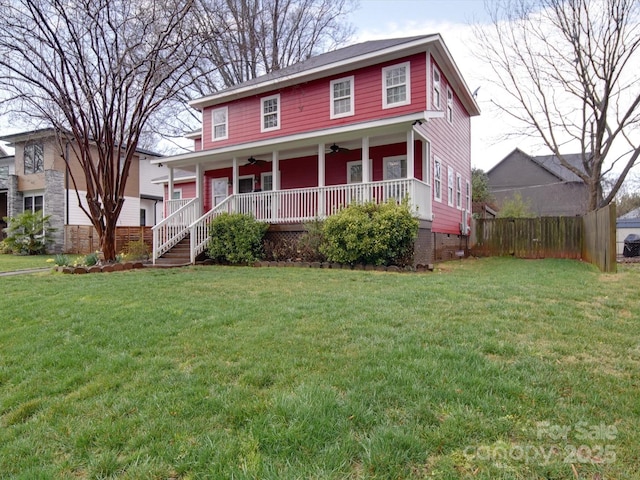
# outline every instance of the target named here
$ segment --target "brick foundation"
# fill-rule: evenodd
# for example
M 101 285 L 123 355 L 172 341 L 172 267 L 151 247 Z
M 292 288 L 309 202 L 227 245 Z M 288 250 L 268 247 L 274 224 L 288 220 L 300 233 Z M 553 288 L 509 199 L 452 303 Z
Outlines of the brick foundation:
M 436 262 L 449 260 L 459 258 L 457 252 L 463 252 L 466 257 L 468 254 L 468 237 L 461 235 L 437 233 L 433 233 L 432 235 L 434 247 L 433 251 L 434 255 L 433 261 Z

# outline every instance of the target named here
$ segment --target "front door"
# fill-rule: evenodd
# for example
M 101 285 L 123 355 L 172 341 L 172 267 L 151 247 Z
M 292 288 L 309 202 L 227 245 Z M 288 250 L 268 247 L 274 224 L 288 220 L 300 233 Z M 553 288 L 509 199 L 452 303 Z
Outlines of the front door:
M 217 178 L 212 180 L 212 206 L 216 206 L 224 200 L 228 195 L 228 178 Z

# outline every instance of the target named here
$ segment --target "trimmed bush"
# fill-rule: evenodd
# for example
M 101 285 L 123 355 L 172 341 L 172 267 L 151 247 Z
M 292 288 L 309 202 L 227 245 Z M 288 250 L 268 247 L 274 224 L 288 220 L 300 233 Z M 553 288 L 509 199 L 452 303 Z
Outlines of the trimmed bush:
M 348 264 L 397 265 L 403 266 L 412 263 L 413 243 L 417 235 L 419 222 L 412 214 L 406 201 L 399 205 L 391 201 L 384 204 L 367 203 L 362 205 L 358 204 L 353 204 L 325 220 L 323 230 L 323 242 L 319 250 L 326 256 L 328 261 Z
M 262 244 L 263 238 L 268 228 L 267 224 L 256 221 L 252 216 L 243 214 L 233 214 L 223 213 L 213 220 L 210 227 L 210 236 L 208 253 L 209 257 L 216 261 L 235 263 L 246 263 L 258 260 L 262 257 Z

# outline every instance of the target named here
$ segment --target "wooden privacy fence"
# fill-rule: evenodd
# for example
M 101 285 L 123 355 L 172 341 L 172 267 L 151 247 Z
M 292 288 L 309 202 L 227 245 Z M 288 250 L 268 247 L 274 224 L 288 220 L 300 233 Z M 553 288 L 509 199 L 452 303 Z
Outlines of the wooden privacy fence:
M 67 225 L 65 228 L 65 245 L 64 252 L 74 254 L 86 254 L 100 250 L 100 245 L 98 233 L 93 226 L 79 225 Z M 143 240 L 150 250 L 152 249 L 152 234 L 151 227 L 133 227 L 121 226 L 116 228 L 116 251 L 122 252 L 129 242 Z
M 496 218 L 475 219 L 474 224 L 471 250 L 473 254 L 484 256 L 492 256 L 511 255 L 520 258 L 565 258 L 582 259 L 594 264 L 604 272 L 616 272 L 615 203 L 581 217 Z

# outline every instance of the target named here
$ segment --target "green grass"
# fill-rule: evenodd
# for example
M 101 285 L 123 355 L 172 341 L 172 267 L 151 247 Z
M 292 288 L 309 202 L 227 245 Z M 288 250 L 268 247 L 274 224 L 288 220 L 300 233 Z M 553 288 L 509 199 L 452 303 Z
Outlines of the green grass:
M 7 254 L 0 254 L 0 272 L 8 272 L 22 270 L 50 267 L 55 266 L 51 263 L 47 263 L 47 260 L 55 257 L 51 255 L 42 255 L 26 256 Z
M 87 275 L 40 274 L 2 279 L 0 346 L 0 478 L 347 479 L 575 479 L 614 479 L 635 479 L 640 458 L 640 403 L 638 399 L 640 356 L 640 270 L 622 266 L 618 275 L 602 275 L 588 265 L 572 261 L 528 261 L 498 258 L 444 264 L 435 273 L 418 275 L 309 269 L 200 267 Z M 561 428 L 570 428 L 564 439 Z

